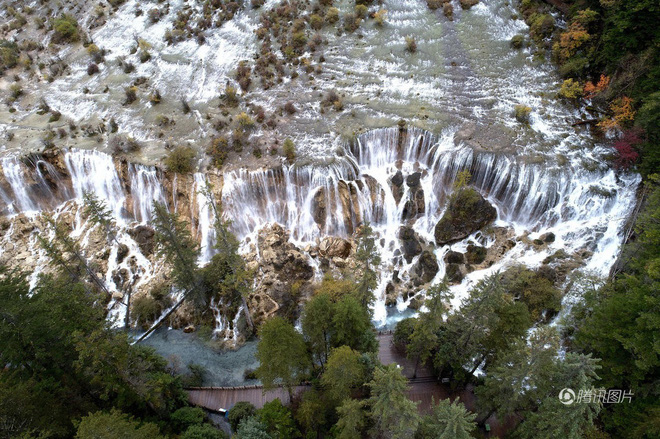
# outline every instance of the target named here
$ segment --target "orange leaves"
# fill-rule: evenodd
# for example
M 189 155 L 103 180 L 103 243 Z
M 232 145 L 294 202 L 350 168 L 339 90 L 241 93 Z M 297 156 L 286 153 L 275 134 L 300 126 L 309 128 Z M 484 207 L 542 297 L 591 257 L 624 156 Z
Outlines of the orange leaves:
M 610 110 L 612 114 L 611 118 L 604 119 L 597 125 L 605 131 L 617 128 L 622 128 L 631 125 L 634 119 L 636 112 L 633 107 L 633 100 L 626 96 L 624 96 L 613 101 L 610 105 Z
M 584 89 L 584 97 L 587 99 L 591 99 L 603 91 L 607 88 L 610 82 L 610 77 L 605 75 L 601 74 L 600 79 L 596 85 L 593 84 L 593 82 L 589 81 L 585 84 Z
M 574 55 L 581 46 L 588 41 L 591 37 L 582 24 L 577 22 L 573 22 L 566 31 L 561 34 L 559 42 L 555 45 L 555 50 L 559 55 L 561 59 L 566 60 Z

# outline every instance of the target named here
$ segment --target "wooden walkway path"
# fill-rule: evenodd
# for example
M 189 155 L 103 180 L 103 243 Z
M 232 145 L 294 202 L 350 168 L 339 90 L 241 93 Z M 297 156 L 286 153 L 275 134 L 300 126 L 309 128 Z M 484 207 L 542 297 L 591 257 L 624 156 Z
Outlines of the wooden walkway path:
M 241 387 L 218 387 L 190 388 L 186 389 L 191 404 L 215 411 L 222 409 L 229 409 L 236 403 L 240 401 L 246 401 L 251 403 L 257 408 L 262 408 L 265 403 L 272 401 L 278 398 L 285 404 L 289 404 L 289 394 L 285 388 L 280 388 L 264 392 L 263 386 L 245 386 Z M 306 390 L 308 386 L 297 386 L 294 390 L 294 394 L 300 394 Z

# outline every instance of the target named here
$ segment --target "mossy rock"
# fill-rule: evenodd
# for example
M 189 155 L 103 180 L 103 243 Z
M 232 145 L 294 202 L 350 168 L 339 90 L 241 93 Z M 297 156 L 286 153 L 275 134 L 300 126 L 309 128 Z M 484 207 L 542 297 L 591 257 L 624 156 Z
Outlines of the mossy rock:
M 449 204 L 445 213 L 435 226 L 435 238 L 436 244 L 440 246 L 455 242 L 463 239 L 493 222 L 496 218 L 497 214 L 496 209 L 486 200 L 475 189 L 467 187 L 456 192 L 450 197 Z

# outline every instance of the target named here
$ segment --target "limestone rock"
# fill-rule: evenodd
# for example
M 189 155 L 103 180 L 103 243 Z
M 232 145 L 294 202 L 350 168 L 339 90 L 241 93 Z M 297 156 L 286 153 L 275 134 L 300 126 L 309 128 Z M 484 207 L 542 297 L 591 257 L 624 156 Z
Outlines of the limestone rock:
M 413 277 L 413 282 L 416 286 L 430 282 L 438 272 L 439 268 L 435 255 L 431 252 L 425 249 L 421 254 L 420 257 L 412 270 Z
M 319 245 L 319 254 L 324 257 L 333 258 L 341 258 L 343 259 L 349 256 L 351 251 L 351 243 L 343 238 L 335 237 L 325 237 Z
M 140 249 L 142 254 L 148 257 L 153 254 L 155 246 L 155 239 L 154 241 L 155 234 L 154 230 L 150 226 L 142 225 L 137 226 L 128 230 L 128 234 L 135 240 L 138 245 Z
M 435 226 L 435 236 L 436 244 L 440 246 L 455 242 L 465 238 L 476 231 L 492 223 L 496 218 L 497 214 L 496 209 L 475 190 L 471 188 L 464 188 L 450 197 L 449 204 L 445 213 Z
M 410 263 L 414 257 L 422 253 L 422 247 L 420 243 L 419 238 L 415 231 L 410 227 L 403 226 L 399 230 L 399 234 L 398 236 L 401 242 L 402 247 L 403 255 L 407 262 Z

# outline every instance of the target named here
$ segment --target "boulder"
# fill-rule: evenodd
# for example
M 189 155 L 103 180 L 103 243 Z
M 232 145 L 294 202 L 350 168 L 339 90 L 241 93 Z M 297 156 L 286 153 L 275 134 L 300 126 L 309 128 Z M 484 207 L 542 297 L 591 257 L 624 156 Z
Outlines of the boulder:
M 154 230 L 150 226 L 142 225 L 137 226 L 128 230 L 128 234 L 135 240 L 139 247 L 142 253 L 147 257 L 153 254 L 155 245 L 154 238 L 155 234 Z
M 403 219 L 413 219 L 419 215 L 423 215 L 425 212 L 425 195 L 423 189 L 418 184 L 417 186 L 411 187 L 408 193 L 408 198 L 406 201 L 402 214 Z
M 446 275 L 447 279 L 450 284 L 460 284 L 464 277 L 463 269 L 461 269 L 461 265 L 455 263 L 451 263 L 446 265 Z
M 415 231 L 410 227 L 403 226 L 399 230 L 399 234 L 398 236 L 401 242 L 402 247 L 403 255 L 407 262 L 410 263 L 414 257 L 422 253 L 422 247 L 419 241 L 419 238 Z
M 414 276 L 413 282 L 416 286 L 430 282 L 438 272 L 439 268 L 435 255 L 431 252 L 427 250 L 424 250 L 412 270 Z
M 485 259 L 487 254 L 487 250 L 485 247 L 472 244 L 468 244 L 467 251 L 466 255 L 468 264 L 481 264 Z
M 117 251 L 116 260 L 117 264 L 121 264 L 129 252 L 129 247 L 125 244 L 122 243 L 118 246 Z
M 463 254 L 459 252 L 455 251 L 450 251 L 445 255 L 444 260 L 447 264 L 464 264 L 465 262 L 465 258 Z
M 415 172 L 407 177 L 406 180 L 406 184 L 411 188 L 418 187 L 420 184 L 421 176 L 421 172 Z
M 404 178 L 402 173 L 399 169 L 396 174 L 392 176 L 390 180 L 392 193 L 397 204 L 399 203 L 403 195 L 403 190 L 402 186 L 404 181 Z
M 319 245 L 319 254 L 324 257 L 333 258 L 341 258 L 343 259 L 349 256 L 351 251 L 351 243 L 343 238 L 335 237 L 325 237 Z
M 436 244 L 440 246 L 455 242 L 465 238 L 471 234 L 493 222 L 497 216 L 497 211 L 482 195 L 472 188 L 464 188 L 451 195 L 446 212 L 435 226 L 435 236 Z
M 555 241 L 555 234 L 551 232 L 548 232 L 543 234 L 538 238 L 545 243 L 551 243 Z

